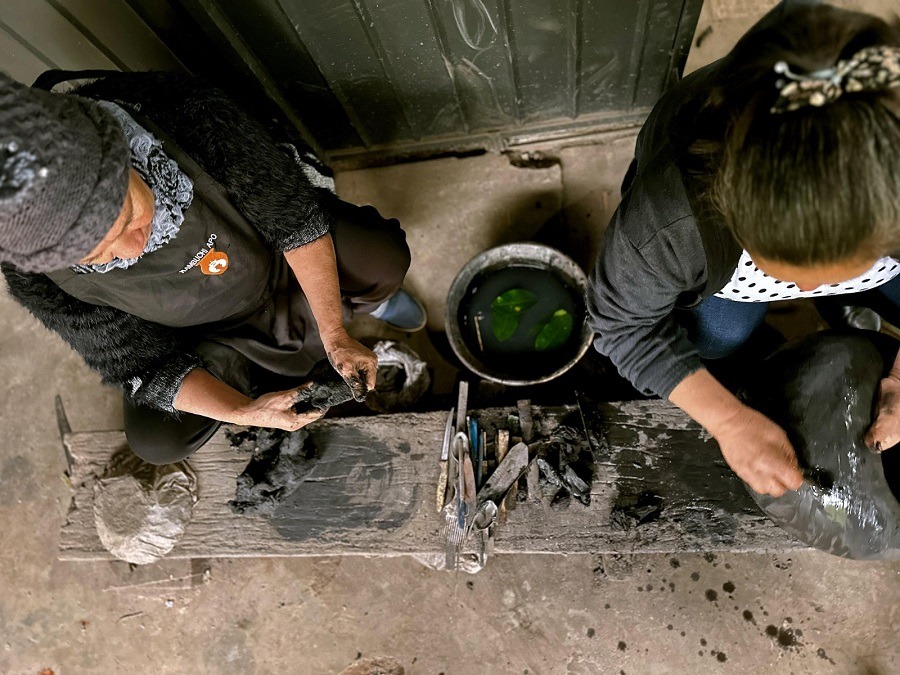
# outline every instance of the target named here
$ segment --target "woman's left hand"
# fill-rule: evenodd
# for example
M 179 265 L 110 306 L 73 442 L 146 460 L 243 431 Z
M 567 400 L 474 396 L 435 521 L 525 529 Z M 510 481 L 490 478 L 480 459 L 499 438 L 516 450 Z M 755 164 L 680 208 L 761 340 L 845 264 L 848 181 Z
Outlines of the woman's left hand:
M 892 447 L 900 441 L 900 375 L 892 371 L 888 376 L 881 380 L 879 388 L 875 420 L 865 437 L 866 445 L 872 450 L 879 453 Z
M 344 331 L 340 331 L 328 337 L 323 336 L 323 341 L 328 359 L 332 365 L 350 387 L 356 400 L 362 401 L 367 392 L 375 388 L 377 367 L 378 360 L 376 354 L 351 337 Z

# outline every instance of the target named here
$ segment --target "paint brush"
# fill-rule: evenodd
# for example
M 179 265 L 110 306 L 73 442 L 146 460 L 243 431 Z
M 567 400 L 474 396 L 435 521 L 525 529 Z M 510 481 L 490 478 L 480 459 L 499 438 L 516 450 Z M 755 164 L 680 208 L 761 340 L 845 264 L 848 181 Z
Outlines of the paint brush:
M 581 404 L 579 391 L 575 390 L 575 398 L 580 417 L 589 449 L 593 452 L 594 450 L 592 439 Z
M 813 488 L 827 492 L 833 488 L 834 484 L 833 478 L 828 471 L 819 467 L 811 467 L 809 468 L 803 468 L 801 471 L 804 483 Z
M 451 409 L 446 422 L 445 427 L 439 463 L 440 471 L 436 494 L 436 506 L 439 513 L 443 510 L 445 504 L 448 481 L 448 470 L 450 442 L 452 437 L 455 411 L 455 409 Z
M 504 429 L 499 429 L 497 435 L 497 448 L 496 452 L 497 458 L 497 468 L 494 472 L 499 471 L 507 454 L 509 447 L 510 435 L 508 430 Z M 512 492 L 511 488 L 507 497 L 502 500 L 500 504 L 499 521 L 501 524 L 505 523 L 507 508 L 506 503 Z M 513 487 L 516 485 L 514 481 Z
M 484 353 L 484 347 L 481 329 L 480 323 L 483 317 L 482 312 L 476 313 L 474 318 L 476 333 L 477 340 L 480 351 Z
M 476 418 L 470 417 L 467 419 L 468 431 L 468 437 L 471 454 L 473 462 L 477 459 L 479 435 L 479 426 Z
M 476 487 L 480 487 L 482 485 L 482 481 L 484 470 L 484 465 L 486 449 L 486 431 L 481 430 L 479 439 L 477 456 L 476 461 Z

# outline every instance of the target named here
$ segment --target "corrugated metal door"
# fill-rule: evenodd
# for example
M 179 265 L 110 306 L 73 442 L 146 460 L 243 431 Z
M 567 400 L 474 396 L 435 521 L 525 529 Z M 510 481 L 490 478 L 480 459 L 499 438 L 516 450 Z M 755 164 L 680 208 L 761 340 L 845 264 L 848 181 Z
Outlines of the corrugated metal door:
M 0 69 L 16 79 L 29 84 L 41 73 L 49 69 L 106 69 L 137 70 L 151 69 L 184 70 L 184 66 L 163 42 L 123 0 L 0 0 Z
M 168 0 L 186 10 L 220 49 L 229 50 L 264 86 L 269 94 L 332 159 L 370 154 L 392 154 L 504 146 L 524 140 L 535 140 L 642 118 L 683 65 L 703 0 Z M 148 0 L 130 0 L 132 5 L 146 5 Z

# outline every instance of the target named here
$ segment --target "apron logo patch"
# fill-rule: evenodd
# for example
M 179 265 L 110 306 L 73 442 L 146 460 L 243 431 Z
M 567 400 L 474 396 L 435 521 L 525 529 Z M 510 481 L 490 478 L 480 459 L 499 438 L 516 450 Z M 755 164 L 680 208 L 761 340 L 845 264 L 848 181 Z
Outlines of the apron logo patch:
M 217 251 L 213 248 L 203 257 L 199 263 L 200 270 L 203 274 L 213 276 L 222 275 L 228 268 L 230 262 L 226 253 Z
M 199 266 L 201 271 L 205 275 L 215 276 L 223 274 L 227 269 L 229 265 L 229 258 L 224 252 L 216 251 L 214 247 L 214 243 L 217 238 L 217 234 L 211 233 L 206 243 L 192 258 L 189 263 L 178 272 L 184 274 L 194 268 Z

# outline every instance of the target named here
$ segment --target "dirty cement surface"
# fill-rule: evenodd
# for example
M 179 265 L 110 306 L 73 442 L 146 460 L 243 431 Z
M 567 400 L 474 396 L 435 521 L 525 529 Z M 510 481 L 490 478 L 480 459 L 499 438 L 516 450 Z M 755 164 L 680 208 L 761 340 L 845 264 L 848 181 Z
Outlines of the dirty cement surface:
M 131 572 L 125 563 L 63 563 L 55 560 L 58 531 L 68 505 L 68 489 L 59 477 L 65 468 L 53 411 L 53 395 L 61 393 L 75 431 L 121 428 L 121 404 L 60 340 L 42 329 L 4 295 L 0 297 L 0 372 L 6 384 L 0 393 L 0 416 L 4 428 L 0 463 L 0 673 L 35 674 L 48 667 L 56 673 L 338 673 L 358 657 L 395 656 L 412 673 L 455 675 L 473 673 L 825 673 L 887 675 L 897 658 L 896 636 L 900 607 L 900 563 L 855 563 L 813 552 L 790 555 L 650 556 L 636 559 L 630 577 L 610 561 L 587 556 L 513 556 L 493 558 L 484 572 L 472 578 L 433 572 L 408 559 L 257 559 L 169 561 Z M 410 214 L 410 226 L 455 233 L 478 224 L 458 221 L 447 208 L 443 214 Z M 463 166 L 473 180 L 479 180 L 480 157 Z M 421 253 L 417 265 L 434 263 L 427 250 Z
M 900 618 L 900 563 L 856 563 L 814 552 L 786 555 L 642 556 L 630 562 L 585 556 L 512 556 L 496 558 L 475 578 L 432 572 L 407 559 L 256 559 L 169 561 L 131 571 L 125 563 L 63 563 L 55 560 L 58 530 L 68 505 L 68 489 L 60 478 L 65 467 L 53 412 L 53 396 L 61 393 L 75 431 L 121 428 L 120 400 L 61 343 L 0 292 L 0 422 L 0 674 L 73 673 L 337 673 L 358 658 L 387 655 L 397 658 L 410 673 L 567 673 L 819 673 L 878 675 L 896 672 L 898 622 Z M 446 255 L 464 262 L 498 232 L 501 238 L 532 236 L 556 207 L 579 222 L 606 223 L 634 140 L 621 135 L 596 145 L 563 149 L 559 166 L 544 170 L 508 169 L 495 157 L 443 161 L 444 189 L 426 194 L 430 163 L 409 166 L 394 177 L 407 195 L 404 199 L 375 171 L 344 176 L 344 198 L 381 204 L 385 214 L 402 218 L 418 257 L 411 274 L 412 287 L 427 296 L 434 282 L 426 272 L 447 267 Z M 703 23 L 713 28 L 692 57 L 694 64 L 716 59 L 753 18 L 737 14 L 761 10 L 767 0 L 708 2 Z M 899 0 L 846 1 L 876 10 L 900 11 Z M 437 352 L 421 334 L 413 346 L 434 359 Z M 597 230 L 578 245 L 592 247 L 599 238 Z M 712 7 L 740 9 L 730 17 Z M 782 313 L 782 323 L 797 324 Z

